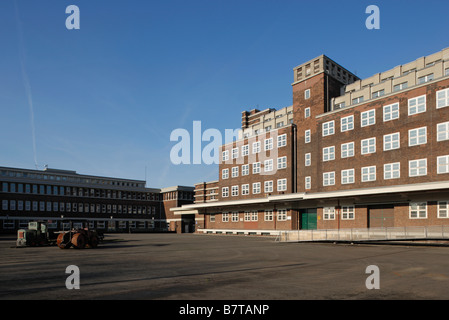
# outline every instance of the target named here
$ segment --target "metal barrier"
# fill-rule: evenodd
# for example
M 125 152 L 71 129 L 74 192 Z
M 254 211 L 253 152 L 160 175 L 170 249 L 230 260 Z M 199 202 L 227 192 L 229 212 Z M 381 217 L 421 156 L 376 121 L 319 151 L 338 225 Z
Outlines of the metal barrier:
M 277 236 L 275 241 L 284 242 L 301 242 L 324 241 L 365 241 L 388 240 L 437 239 L 449 239 L 449 226 L 443 226 L 403 227 L 366 228 L 342 229 L 316 230 L 304 230 L 280 231 Z

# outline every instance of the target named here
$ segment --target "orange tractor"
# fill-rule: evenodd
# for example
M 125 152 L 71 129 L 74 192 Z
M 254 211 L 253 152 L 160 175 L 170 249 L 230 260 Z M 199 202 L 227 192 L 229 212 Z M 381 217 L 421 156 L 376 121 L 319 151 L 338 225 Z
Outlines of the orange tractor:
M 68 249 L 72 247 L 78 249 L 91 248 L 95 248 L 98 246 L 99 242 L 103 240 L 103 234 L 98 232 L 94 230 L 90 230 L 87 228 L 79 228 L 77 229 L 72 229 L 69 231 L 62 232 L 58 235 L 56 243 L 59 248 L 64 249 Z

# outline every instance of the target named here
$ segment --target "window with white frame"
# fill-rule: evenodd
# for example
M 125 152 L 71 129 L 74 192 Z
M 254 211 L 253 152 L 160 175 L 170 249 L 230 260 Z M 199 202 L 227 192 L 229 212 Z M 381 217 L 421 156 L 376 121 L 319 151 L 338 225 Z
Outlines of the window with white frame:
M 437 108 L 441 108 L 449 106 L 449 88 L 442 90 L 436 92 L 437 100 Z
M 229 214 L 227 213 L 222 213 L 222 222 L 229 222 Z
M 305 99 L 309 99 L 310 97 L 310 89 L 308 89 L 304 91 L 304 97 Z
M 243 184 L 242 187 L 242 195 L 249 195 L 249 184 Z
M 260 194 L 261 192 L 261 184 L 260 182 L 256 182 L 252 184 L 253 190 L 253 194 Z
M 228 161 L 229 159 L 229 150 L 226 150 L 222 152 L 222 161 L 225 162 L 223 161 Z
M 394 85 L 393 90 L 395 92 L 406 89 L 407 87 L 408 89 L 408 82 L 404 82 L 396 85 Z
M 273 148 L 273 138 L 268 138 L 270 139 L 265 139 L 264 144 L 264 149 L 265 151 L 272 150 Z
M 425 202 L 411 202 L 409 206 L 410 209 L 409 214 L 410 219 L 416 219 L 423 218 L 427 218 L 427 203 Z
M 418 78 L 418 84 L 422 84 L 433 80 L 434 78 L 434 74 L 429 74 Z
M 449 218 L 449 201 L 438 201 L 438 218 Z
M 273 171 L 273 159 L 268 159 L 264 161 L 264 172 L 269 172 Z
M 330 161 L 335 159 L 335 146 L 329 146 L 331 147 L 327 147 L 323 148 L 323 161 Z
M 355 182 L 355 173 L 354 169 L 347 169 L 341 171 L 341 184 L 351 184 Z
M 234 159 L 238 158 L 239 153 L 239 149 L 237 148 L 233 148 L 232 151 L 232 159 Z
M 354 155 L 354 142 L 348 142 L 350 143 L 345 143 L 341 145 L 341 158 L 346 158 L 355 156 Z
M 416 97 L 408 100 L 408 113 L 409 117 L 411 115 L 422 113 L 426 111 L 426 97 L 425 95 L 421 95 L 423 96 Z
M 304 117 L 306 118 L 310 117 L 311 113 L 310 111 L 310 107 L 306 108 L 305 107 L 304 113 Z
M 335 125 L 335 121 L 333 119 L 332 121 L 326 122 L 322 124 L 322 134 L 323 138 L 325 136 L 333 135 L 335 131 L 334 129 Z
M 449 140 L 449 122 L 443 122 L 445 123 L 441 123 L 437 124 L 437 141 L 440 141 Z
M 232 178 L 238 177 L 239 175 L 239 168 L 237 165 L 236 167 L 232 167 Z
M 323 207 L 323 220 L 335 220 L 335 207 Z
M 251 221 L 258 221 L 258 211 L 252 211 L 251 214 Z
M 222 169 L 222 179 L 228 179 L 229 177 L 229 169 Z
M 267 193 L 273 192 L 273 181 L 265 181 L 264 184 L 264 192 Z
M 341 132 L 349 131 L 354 129 L 354 116 L 352 115 L 350 116 L 349 116 L 341 118 Z
M 400 178 L 400 162 L 395 162 L 397 163 L 392 163 L 384 164 L 384 178 L 385 180 L 394 179 Z
M 251 221 L 251 212 L 247 211 L 245 212 L 244 213 L 244 221 Z
M 305 166 L 310 166 L 311 164 L 311 153 L 306 153 L 305 156 Z
M 437 173 L 440 174 L 449 173 L 449 155 L 444 155 L 446 156 L 441 156 L 437 157 Z
M 222 197 L 228 197 L 229 195 L 229 187 L 223 187 L 222 190 Z
M 287 156 L 285 156 L 277 158 L 277 169 L 283 169 L 287 168 Z
M 401 133 L 397 132 L 395 133 L 394 133 L 386 135 L 383 136 L 383 150 L 386 151 L 397 149 L 401 148 L 400 147 L 400 134 Z
M 356 104 L 360 103 L 364 101 L 364 97 L 362 96 L 358 97 L 352 99 L 352 104 Z
M 231 195 L 234 196 L 238 196 L 239 194 L 239 187 L 237 184 L 236 186 L 232 186 L 231 191 L 232 192 Z
M 323 173 L 323 186 L 328 186 L 335 185 L 335 172 L 327 172 Z
M 374 99 L 385 95 L 385 90 L 383 89 L 381 90 L 379 90 L 372 93 L 372 99 Z
M 361 153 L 362 155 L 366 154 L 375 153 L 376 151 L 376 138 L 374 137 L 372 138 L 370 138 L 361 140 Z
M 366 111 L 361 113 L 361 127 L 365 127 L 368 126 L 373 125 L 376 123 L 375 118 L 375 109 L 371 109 L 373 110 Z
M 385 122 L 400 118 L 399 117 L 399 103 L 395 103 L 393 104 L 384 106 L 383 109 L 383 121 Z
M 239 220 L 239 216 L 238 212 L 232 212 L 231 217 L 232 222 L 238 222 Z
M 247 143 L 245 146 L 244 144 L 241 148 L 242 157 L 243 156 L 248 156 L 249 154 L 249 146 Z
M 277 220 L 280 221 L 287 221 L 287 210 L 283 209 L 278 209 L 277 212 Z
M 278 149 L 279 147 L 283 147 L 287 145 L 287 136 L 286 134 L 282 134 L 277 137 L 277 145 Z
M 305 177 L 305 188 L 306 190 L 310 190 L 311 188 L 311 178 L 312 177 L 309 176 Z
M 253 174 L 257 174 L 260 173 L 261 168 L 261 164 L 260 162 L 256 162 L 252 164 L 253 172 Z
M 361 170 L 361 180 L 362 182 L 366 182 L 375 181 L 376 179 L 376 166 L 369 166 L 367 167 L 362 167 Z
M 342 206 L 341 209 L 341 219 L 344 220 L 354 220 L 355 218 L 355 207 L 353 206 Z
M 277 182 L 277 191 L 286 191 L 287 189 L 287 179 L 283 178 L 285 179 L 278 179 Z
M 249 164 L 244 164 L 246 165 L 242 165 L 242 176 L 243 176 L 249 175 Z
M 423 176 L 427 175 L 427 159 L 419 159 L 417 160 L 410 160 L 409 163 L 409 177 Z
M 414 146 L 424 144 L 428 143 L 427 142 L 427 127 L 420 127 L 422 128 L 418 128 L 409 130 L 408 139 L 409 137 L 409 146 Z
M 273 221 L 273 210 L 265 210 L 264 215 L 264 221 Z
M 261 142 L 259 141 L 255 142 L 252 145 L 252 153 L 255 154 L 260 153 L 261 149 Z
M 446 68 L 445 71 L 445 76 L 449 76 L 449 68 Z
M 311 130 L 305 130 L 305 143 L 310 143 L 311 141 Z

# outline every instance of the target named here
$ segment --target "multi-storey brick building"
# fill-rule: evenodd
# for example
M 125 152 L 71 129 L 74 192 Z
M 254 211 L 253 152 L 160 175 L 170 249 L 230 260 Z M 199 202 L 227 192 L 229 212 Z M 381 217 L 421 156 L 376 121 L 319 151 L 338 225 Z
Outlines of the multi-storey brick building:
M 177 187 L 161 189 L 153 188 L 146 188 L 146 181 L 84 175 L 78 174 L 74 171 L 50 169 L 40 170 L 33 170 L 14 168 L 0 167 L 0 232 L 7 232 L 26 227 L 29 221 L 39 220 L 49 222 L 49 227 L 55 229 L 68 228 L 68 220 L 78 225 L 83 221 L 89 222 L 90 227 L 105 231 L 140 232 L 148 231 L 169 230 L 175 231 L 177 226 L 167 225 L 173 217 L 170 208 L 189 203 L 193 203 L 193 187 Z
M 271 109 L 242 112 L 242 135 L 240 139 L 222 147 L 222 161 L 219 167 L 219 180 L 213 183 L 215 199 L 201 198 L 198 188 L 196 203 L 173 209 L 178 215 L 187 210 L 202 217 L 203 231 L 269 232 L 273 230 L 353 228 L 357 227 L 442 225 L 449 224 L 449 48 L 362 80 L 324 55 L 294 68 L 293 106 L 276 111 Z M 203 190 L 207 189 L 208 183 L 203 183 Z

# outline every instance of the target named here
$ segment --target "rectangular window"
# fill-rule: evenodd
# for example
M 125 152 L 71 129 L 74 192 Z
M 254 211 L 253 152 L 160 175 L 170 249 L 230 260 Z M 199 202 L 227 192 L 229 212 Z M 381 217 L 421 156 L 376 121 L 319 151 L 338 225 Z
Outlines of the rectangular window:
M 277 182 L 277 191 L 286 191 L 287 189 L 287 179 L 278 179 Z
M 249 195 L 249 184 L 243 184 L 242 187 L 242 195 Z
M 259 141 L 255 142 L 252 145 L 252 150 L 253 148 L 252 153 L 255 154 L 260 153 L 261 149 L 261 142 Z
M 398 162 L 394 163 L 384 164 L 384 178 L 385 180 L 394 179 L 400 178 L 400 162 Z
M 327 172 L 323 173 L 323 186 L 328 186 L 335 185 L 335 172 Z
M 269 172 L 273 171 L 273 159 L 269 159 L 264 161 L 264 172 Z
M 310 190 L 311 188 L 311 178 L 312 177 L 309 176 L 305 177 L 305 188 L 306 190 Z
M 449 88 L 442 90 L 436 92 L 437 100 L 437 108 L 441 108 L 449 106 Z
M 265 181 L 264 184 L 264 192 L 267 193 L 273 192 L 273 181 Z
M 323 219 L 326 220 L 335 220 L 335 207 L 324 207 L 323 210 Z
M 355 156 L 354 155 L 354 142 L 350 142 L 341 145 L 341 158 L 346 158 Z
M 352 104 L 356 104 L 360 103 L 364 101 L 364 97 L 362 96 L 352 99 Z
M 279 210 L 277 210 L 277 220 L 280 221 L 287 221 L 287 210 L 283 209 Z
M 305 133 L 305 143 L 310 143 L 311 141 L 311 130 L 306 130 Z
M 306 118 L 310 117 L 311 113 L 310 112 L 310 107 L 306 108 L 305 107 L 304 114 L 305 112 L 304 117 Z
M 408 100 L 408 113 L 409 117 L 411 115 L 422 113 L 426 111 L 426 97 L 427 96 L 424 95 L 414 98 Z
M 361 140 L 361 153 L 362 155 L 366 154 L 375 153 L 376 151 L 376 139 L 374 136 L 373 138 L 369 138 L 367 139 Z
M 232 159 L 234 159 L 238 158 L 239 154 L 239 149 L 237 148 L 233 148 L 232 151 Z
M 259 182 L 254 183 L 252 184 L 253 190 L 253 194 L 260 194 L 261 192 L 261 183 Z
M 273 138 L 268 138 L 270 139 L 265 139 L 264 144 L 264 149 L 265 151 L 272 150 L 273 148 Z
M 341 118 L 341 132 L 349 131 L 354 129 L 354 116 L 352 115 L 350 116 L 346 116 L 348 117 Z
M 416 219 L 423 218 L 427 218 L 427 203 L 425 202 L 411 202 L 409 207 L 410 209 L 409 213 L 410 215 L 410 219 Z
M 229 214 L 227 213 L 222 213 L 222 222 L 229 222 Z
M 281 147 L 283 147 L 287 145 L 287 136 L 288 135 L 284 134 L 277 137 L 277 144 L 278 148 Z
M 355 182 L 355 173 L 354 169 L 347 169 L 341 171 L 341 184 L 351 184 Z
M 7 211 L 8 209 L 8 200 L 2 200 L 2 210 Z
M 383 89 L 372 93 L 372 99 L 380 97 L 385 95 L 385 90 Z
M 395 103 L 395 104 L 388 105 L 383 107 L 383 121 L 385 122 L 400 118 L 399 117 L 399 103 Z
M 234 196 L 238 196 L 239 194 L 239 186 L 232 186 L 231 189 L 231 195 Z
M 446 68 L 445 71 L 445 76 L 449 76 L 449 68 Z
M 243 176 L 249 175 L 249 164 L 244 164 L 246 165 L 242 165 L 242 176 Z
M 420 127 L 422 128 L 413 129 L 409 130 L 409 146 L 414 146 L 424 144 L 428 143 L 427 142 L 427 127 Z
M 368 167 L 362 167 L 361 172 L 362 182 L 376 181 L 376 166 L 370 166 Z
M 306 153 L 305 156 L 305 166 L 310 166 L 311 164 L 311 153 Z
M 447 122 L 443 123 L 437 124 L 437 141 L 440 141 L 449 140 L 449 122 Z
M 261 164 L 260 162 L 256 162 L 252 164 L 253 170 L 253 174 L 257 174 L 260 173 L 261 168 Z
M 246 211 L 245 213 L 244 211 L 244 221 L 251 221 L 251 212 Z
M 433 80 L 434 79 L 434 75 L 432 74 L 428 74 L 430 75 L 423 76 L 418 78 L 418 84 L 422 84 Z
M 373 110 L 366 111 L 361 113 L 361 127 L 365 127 L 368 126 L 373 125 L 376 123 L 375 118 L 375 109 L 371 109 Z
M 420 159 L 418 160 L 413 160 L 409 161 L 409 177 L 423 176 L 427 175 L 427 159 Z
M 222 197 L 228 197 L 229 195 L 229 187 L 223 187 L 222 190 Z
M 439 201 L 438 204 L 438 218 L 449 218 L 449 201 Z
M 335 148 L 336 147 L 333 146 L 329 147 L 323 148 L 323 161 L 330 161 L 335 159 Z
M 354 214 L 355 209 L 354 206 L 342 206 L 341 210 L 342 214 L 342 220 L 353 220 L 355 217 L 355 212 Z
M 383 141 L 383 150 L 386 151 L 390 150 L 399 149 L 400 147 L 400 134 L 399 132 L 391 134 L 385 135 L 384 134 Z
M 323 138 L 325 136 L 333 135 L 334 133 L 334 131 L 335 121 L 333 120 L 322 124 L 322 134 Z
M 271 210 L 265 210 L 264 215 L 264 221 L 273 221 L 273 211 Z
M 222 159 L 223 163 L 224 161 L 228 161 L 229 159 L 229 152 L 230 151 L 226 150 L 222 152 Z
M 283 169 L 287 168 L 287 157 L 285 156 L 283 157 L 277 158 L 277 169 Z
M 258 211 L 252 211 L 251 214 L 251 221 L 258 221 Z
M 304 91 L 304 97 L 305 99 L 309 99 L 310 97 L 310 89 L 308 89 Z
M 437 173 L 440 174 L 449 173 L 449 155 L 444 155 L 446 156 L 441 156 L 437 157 Z
M 239 220 L 239 216 L 238 212 L 233 212 L 231 216 L 232 222 L 238 222 Z
M 229 177 L 229 169 L 222 169 L 222 179 L 228 179 Z
M 404 82 L 396 85 L 394 85 L 393 90 L 395 92 L 406 89 L 407 87 L 408 89 L 408 82 Z
M 231 172 L 232 178 L 235 178 L 239 176 L 239 168 L 237 165 L 236 167 L 232 167 L 232 174 Z
M 243 145 L 241 148 L 242 157 L 243 156 L 248 156 L 249 154 L 249 145 L 247 144 L 248 145 Z

